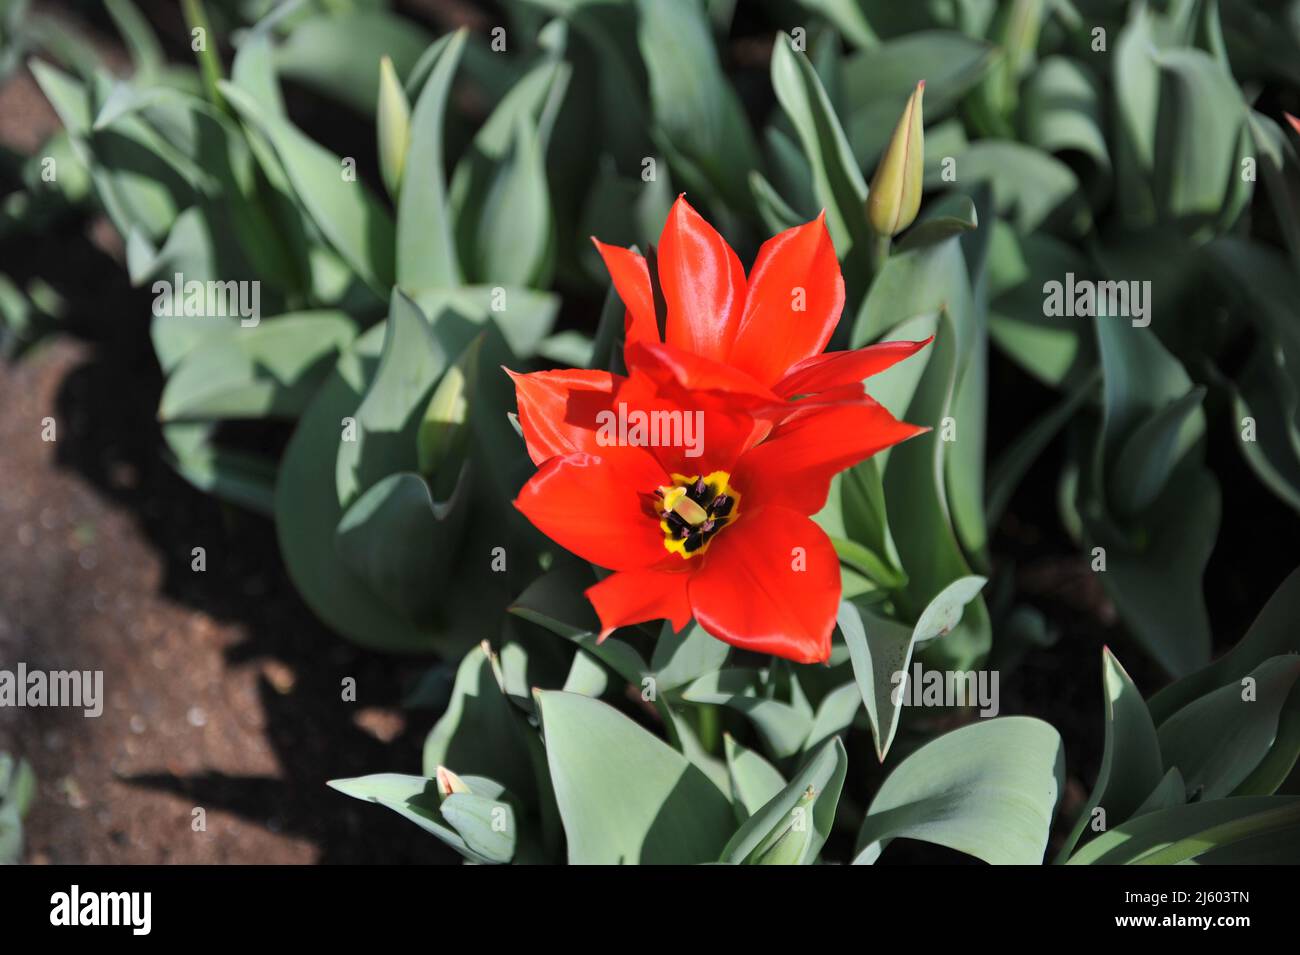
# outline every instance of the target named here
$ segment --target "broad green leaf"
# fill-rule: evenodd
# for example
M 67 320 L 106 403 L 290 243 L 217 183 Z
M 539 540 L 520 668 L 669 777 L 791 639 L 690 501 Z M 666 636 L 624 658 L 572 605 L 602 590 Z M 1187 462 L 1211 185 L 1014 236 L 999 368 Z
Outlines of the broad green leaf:
M 188 352 L 169 375 L 162 395 L 158 414 L 161 421 L 212 418 L 233 418 L 300 415 L 342 350 L 347 347 L 355 335 L 355 324 L 345 313 L 323 310 L 288 314 L 263 320 L 251 328 L 224 327 L 222 332 L 205 340 L 203 347 Z
M 949 113 L 961 99 L 986 73 L 997 57 L 995 48 L 983 41 L 950 30 L 925 30 L 891 39 L 877 46 L 854 53 L 845 59 L 842 74 L 845 96 L 846 132 L 858 160 L 870 167 L 884 146 L 905 102 L 919 80 L 925 80 L 926 115 L 932 121 Z
M 285 451 L 276 484 L 275 505 L 277 537 L 287 568 L 296 588 L 315 614 L 337 631 L 365 646 L 410 652 L 427 651 L 438 645 L 433 635 L 410 624 L 398 612 L 386 606 L 337 559 L 333 534 L 342 515 L 334 472 L 325 464 L 339 454 L 345 418 L 354 415 L 378 355 L 381 337 L 372 333 L 362 336 L 342 357 L 320 388 L 297 427 Z
M 718 670 L 726 660 L 730 651 L 729 645 L 714 637 L 694 622 L 681 634 L 674 633 L 670 624 L 665 621 L 655 646 L 650 665 L 658 692 L 668 692 L 684 686 L 708 673 Z
M 548 762 L 568 845 L 568 861 L 572 864 L 687 864 L 715 860 L 734 827 L 733 811 L 725 795 L 684 756 L 606 704 L 572 693 L 544 690 L 538 694 Z
M 275 66 L 280 73 L 348 106 L 363 116 L 372 116 L 377 102 L 379 78 L 378 68 L 381 57 L 387 55 L 392 59 L 398 75 L 405 76 L 412 70 L 431 42 L 428 33 L 411 20 L 364 3 L 356 8 L 305 17 L 293 25 L 284 40 L 275 48 Z
M 891 838 L 906 837 L 934 843 L 972 855 L 991 864 L 1041 864 L 1057 798 L 1063 784 L 1064 756 L 1059 734 L 1045 722 L 1027 717 L 1005 717 L 972 723 L 929 742 L 904 760 L 882 784 L 868 811 L 858 838 L 858 861 L 873 861 Z
M 440 594 L 429 582 L 444 579 L 457 550 L 468 509 L 465 473 L 449 501 L 434 501 L 429 486 L 419 474 L 403 470 L 384 477 L 361 493 L 342 515 L 336 532 L 335 543 L 339 559 L 387 605 L 397 609 L 413 621 L 426 622 L 432 618 Z
M 1270 658 L 1278 655 L 1300 653 L 1300 635 L 1293 623 L 1300 615 L 1300 568 L 1287 576 L 1264 606 L 1240 641 L 1221 657 L 1195 673 L 1165 688 L 1152 697 L 1149 704 L 1157 725 L 1161 725 L 1175 713 L 1196 700 L 1227 684 L 1235 684 Z
M 1187 704 L 1164 721 L 1159 728 L 1159 741 L 1166 765 L 1178 767 L 1186 782 L 1189 795 L 1206 801 L 1227 796 L 1243 783 L 1266 757 L 1278 737 L 1279 725 L 1287 700 L 1300 677 L 1300 657 L 1291 655 L 1269 658 L 1239 682 L 1229 683 Z M 1292 750 L 1289 762 L 1294 762 L 1295 754 Z

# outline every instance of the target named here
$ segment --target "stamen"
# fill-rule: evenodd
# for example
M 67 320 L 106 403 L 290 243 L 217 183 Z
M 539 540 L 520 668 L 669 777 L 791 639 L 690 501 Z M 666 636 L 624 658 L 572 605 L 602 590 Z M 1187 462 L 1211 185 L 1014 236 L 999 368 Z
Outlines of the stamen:
M 660 515 L 660 526 L 665 535 L 664 548 L 685 558 L 690 558 L 706 550 L 712 538 L 735 518 L 740 495 L 729 485 L 730 476 L 727 472 L 718 471 L 705 475 L 671 474 L 673 484 L 656 488 L 656 508 Z

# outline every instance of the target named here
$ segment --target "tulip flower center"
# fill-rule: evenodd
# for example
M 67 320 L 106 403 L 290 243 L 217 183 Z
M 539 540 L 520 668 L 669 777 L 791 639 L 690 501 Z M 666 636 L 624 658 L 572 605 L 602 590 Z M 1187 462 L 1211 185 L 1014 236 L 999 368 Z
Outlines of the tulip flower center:
M 660 519 L 660 527 L 664 534 L 664 545 L 667 550 L 688 559 L 704 552 L 714 536 L 737 517 L 740 495 L 729 484 L 730 475 L 724 471 L 715 471 L 705 476 L 672 474 L 673 484 L 657 487 L 655 506 Z

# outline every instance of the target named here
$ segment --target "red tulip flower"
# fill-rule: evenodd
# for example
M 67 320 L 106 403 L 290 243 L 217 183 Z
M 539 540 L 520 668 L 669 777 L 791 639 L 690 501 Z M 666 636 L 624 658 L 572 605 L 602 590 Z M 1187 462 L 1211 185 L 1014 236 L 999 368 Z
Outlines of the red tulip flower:
M 680 631 L 693 617 L 707 632 L 734 646 L 803 662 L 826 661 L 842 588 L 838 558 L 827 536 L 810 518 L 825 505 L 833 475 L 926 429 L 900 422 L 866 394 L 861 380 L 918 351 L 926 342 L 890 342 L 853 351 L 822 354 L 844 307 L 844 282 L 823 217 L 781 233 L 763 244 L 748 280 L 733 249 L 680 197 L 669 214 L 657 250 L 657 287 L 642 255 L 596 242 L 626 308 L 624 355 L 628 376 L 580 368 L 514 376 L 520 422 L 530 456 L 539 467 L 514 503 L 541 531 L 573 553 L 613 572 L 586 591 L 601 621 L 601 640 L 617 627 L 664 618 Z

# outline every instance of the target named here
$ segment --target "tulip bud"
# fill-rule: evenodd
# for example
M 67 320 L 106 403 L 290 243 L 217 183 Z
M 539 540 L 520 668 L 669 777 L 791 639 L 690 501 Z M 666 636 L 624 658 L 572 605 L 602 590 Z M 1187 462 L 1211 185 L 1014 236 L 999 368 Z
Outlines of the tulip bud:
M 417 433 L 417 460 L 419 471 L 430 478 L 437 474 L 442 464 L 460 453 L 468 437 L 469 425 L 469 400 L 477 378 L 478 351 L 481 341 L 481 336 L 467 347 L 455 364 L 448 368 L 432 394 Z
M 895 236 L 911 224 L 919 212 L 922 189 L 924 155 L 922 99 L 925 83 L 921 80 L 909 99 L 893 135 L 882 156 L 871 183 L 867 204 L 868 219 L 876 234 L 883 237 Z
M 389 57 L 383 56 L 380 65 L 380 79 L 377 112 L 378 149 L 381 173 L 385 186 L 392 198 L 397 199 L 404 167 L 410 134 L 410 112 L 408 100 Z
M 435 775 L 439 795 L 445 797 L 455 793 L 466 794 L 471 793 L 470 787 L 455 773 L 442 766 L 438 766 Z
M 818 793 L 809 785 L 790 812 L 790 817 L 781 828 L 773 831 L 767 838 L 750 856 L 751 863 L 761 865 L 796 865 L 801 863 L 808 849 L 812 836 L 812 812 Z

